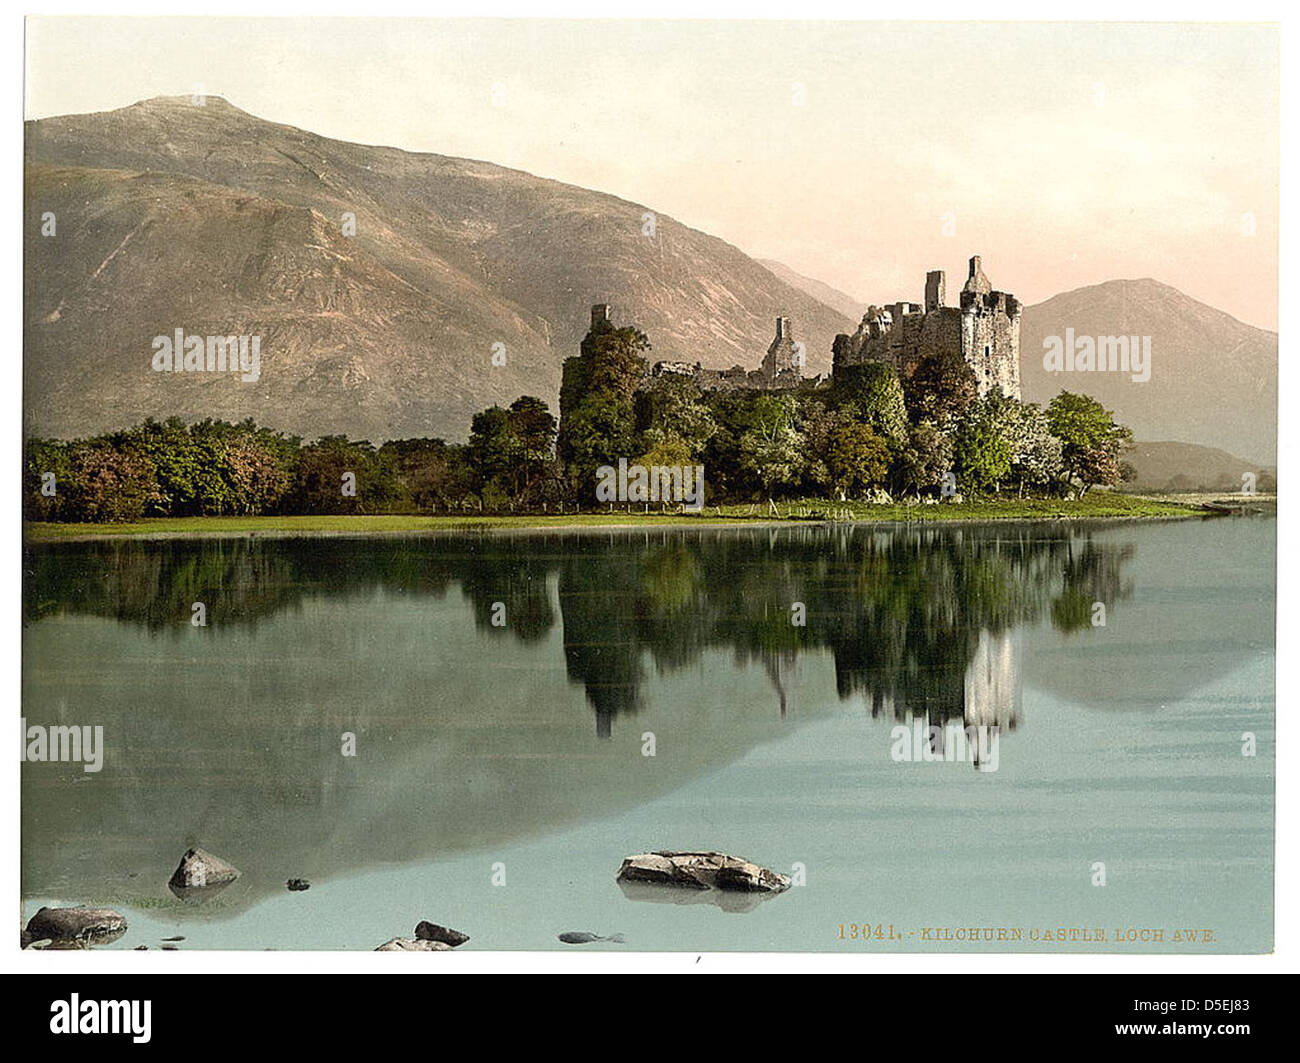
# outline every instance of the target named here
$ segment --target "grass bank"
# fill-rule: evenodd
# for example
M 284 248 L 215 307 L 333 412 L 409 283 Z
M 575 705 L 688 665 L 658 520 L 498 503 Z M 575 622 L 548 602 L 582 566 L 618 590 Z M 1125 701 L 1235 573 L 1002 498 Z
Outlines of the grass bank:
M 345 515 L 159 518 L 116 524 L 78 524 L 28 523 L 24 528 L 27 540 L 42 541 L 128 536 L 142 537 L 260 535 L 392 534 L 466 530 L 533 529 L 669 525 L 698 526 L 849 521 L 865 523 L 1022 520 L 1166 519 L 1209 515 L 1209 509 L 1197 503 L 1168 501 L 1111 492 L 1092 492 L 1082 500 L 1036 499 L 1009 499 L 926 505 L 839 503 L 816 500 L 780 502 L 774 512 L 766 503 L 711 506 L 696 514 L 649 512 L 640 509 L 557 515 Z

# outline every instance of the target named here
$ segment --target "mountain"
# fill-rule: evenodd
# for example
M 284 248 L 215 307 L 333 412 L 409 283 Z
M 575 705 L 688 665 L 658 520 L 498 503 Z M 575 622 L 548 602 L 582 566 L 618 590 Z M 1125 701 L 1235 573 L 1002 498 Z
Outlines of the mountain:
M 1024 309 L 1021 330 L 1021 380 L 1024 399 L 1045 403 L 1062 389 L 1090 394 L 1116 413 L 1119 420 L 1133 429 L 1137 440 L 1172 440 L 1221 448 L 1257 463 L 1274 464 L 1276 455 L 1278 335 L 1243 323 L 1154 279 L 1112 281 L 1063 293 Z M 1113 372 L 1046 372 L 1043 362 L 1045 336 L 1065 337 L 1067 327 L 1077 336 L 1151 336 L 1151 373 L 1147 382 L 1135 382 L 1129 374 Z
M 805 293 L 853 322 L 855 327 L 867 311 L 868 305 L 857 300 L 853 297 L 819 280 L 805 276 L 776 260 L 758 259 L 757 261 L 787 284 Z
M 1256 489 L 1260 491 L 1276 490 L 1276 470 L 1271 467 L 1262 467 L 1217 448 L 1174 442 L 1146 442 L 1137 444 L 1123 457 L 1136 471 L 1136 478 L 1125 486 L 1130 489 L 1164 491 L 1240 491 L 1243 486 L 1243 474 L 1252 473 L 1256 476 Z
M 472 412 L 528 393 L 555 404 L 562 360 L 577 351 L 593 303 L 611 302 L 616 323 L 636 323 L 653 342 L 652 358 L 756 367 L 771 341 L 777 316 L 789 317 L 809 356 L 809 373 L 828 371 L 832 338 L 855 324 L 721 240 L 656 214 L 653 236 L 643 235 L 649 207 L 483 162 L 341 142 L 257 118 L 214 96 L 201 107 L 178 97 L 152 99 L 115 111 L 44 119 L 26 124 L 25 347 L 27 431 L 70 438 L 124 426 L 147 416 L 244 418 L 311 437 L 331 432 L 372 439 L 433 435 L 462 440 Z M 230 374 L 153 372 L 153 337 L 187 334 L 260 336 L 261 378 L 245 383 Z M 344 233 L 344 215 L 355 216 L 355 236 Z

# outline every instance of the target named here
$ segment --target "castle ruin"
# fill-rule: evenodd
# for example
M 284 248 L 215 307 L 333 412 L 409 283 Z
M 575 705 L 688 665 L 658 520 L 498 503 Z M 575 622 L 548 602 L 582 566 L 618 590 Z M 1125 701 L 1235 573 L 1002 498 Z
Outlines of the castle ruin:
M 908 302 L 869 307 L 854 335 L 837 335 L 833 350 L 833 369 L 875 361 L 892 364 L 902 378 L 910 375 L 919 361 L 928 355 L 958 355 L 973 369 L 981 398 L 997 387 L 1008 397 L 1020 399 L 1019 358 L 1021 304 L 1012 294 L 993 290 L 982 269 L 979 255 L 969 260 L 969 276 L 961 292 L 959 307 L 945 306 L 945 272 L 933 270 L 926 275 L 924 307 Z
M 803 378 L 802 371 L 805 360 L 803 348 L 793 340 L 790 318 L 777 317 L 775 335 L 758 370 L 747 370 L 739 364 L 725 370 L 703 368 L 700 363 L 662 361 L 654 364 L 652 375 L 675 374 L 689 377 L 703 390 L 781 390 L 817 384 L 820 378 Z
M 833 375 L 844 367 L 880 361 L 894 367 L 901 378 L 909 377 L 921 359 L 931 355 L 958 355 L 972 368 L 981 398 L 996 388 L 1009 398 L 1020 399 L 1019 362 L 1021 304 L 1012 294 L 994 290 L 981 268 L 980 256 L 969 259 L 969 276 L 961 292 L 958 306 L 946 306 L 946 278 L 943 270 L 927 272 L 923 305 L 909 302 L 869 307 L 854 335 L 839 334 L 833 343 Z M 751 371 L 738 364 L 724 370 L 705 368 L 698 362 L 662 361 L 652 366 L 652 377 L 669 374 L 687 377 L 704 390 L 781 390 L 816 387 L 824 382 L 821 377 L 804 377 L 804 348 L 793 340 L 790 318 L 777 317 L 775 336 L 759 368 Z M 592 308 L 592 325 L 609 323 L 609 304 L 598 304 Z

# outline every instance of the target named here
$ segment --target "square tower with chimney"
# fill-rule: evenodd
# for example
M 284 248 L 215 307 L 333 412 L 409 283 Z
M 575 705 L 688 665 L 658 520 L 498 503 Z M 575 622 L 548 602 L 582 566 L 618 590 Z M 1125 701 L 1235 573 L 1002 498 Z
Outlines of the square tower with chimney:
M 1011 294 L 994 290 L 982 269 L 981 256 L 972 256 L 957 308 L 946 306 L 944 271 L 929 271 L 926 276 L 923 309 L 912 302 L 870 307 L 854 335 L 838 335 L 834 348 L 835 368 L 878 360 L 892 364 L 903 378 L 910 375 L 918 362 L 930 355 L 956 354 L 963 358 L 973 371 L 981 398 L 996 388 L 1011 398 L 1020 399 L 1019 358 L 1021 303 Z

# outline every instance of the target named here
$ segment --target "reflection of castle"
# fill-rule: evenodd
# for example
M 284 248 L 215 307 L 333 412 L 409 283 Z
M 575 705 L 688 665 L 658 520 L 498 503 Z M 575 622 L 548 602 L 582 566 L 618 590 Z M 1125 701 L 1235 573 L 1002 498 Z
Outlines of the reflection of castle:
M 981 628 L 969 657 L 948 646 L 944 659 L 933 661 L 906 686 L 872 685 L 862 693 L 869 699 L 872 718 L 891 717 L 896 720 L 919 718 L 931 725 L 940 726 L 959 720 L 966 726 L 995 726 L 1004 731 L 1014 731 L 1020 719 L 1021 689 L 1019 662 L 1019 634 L 1013 631 L 993 632 Z M 884 683 L 896 683 L 897 675 L 882 676 Z
M 28 544 L 24 559 L 30 576 L 23 602 L 27 624 L 58 612 L 118 618 L 174 634 L 195 595 L 194 572 L 208 573 L 208 605 L 217 602 L 227 626 L 252 624 L 297 605 L 305 595 L 329 599 L 379 587 L 418 597 L 442 597 L 456 587 L 473 607 L 473 620 L 485 638 L 543 646 L 559 625 L 567 678 L 583 687 L 600 736 L 610 737 L 618 719 L 638 713 L 655 676 L 693 666 L 709 650 L 725 650 L 738 664 L 764 667 L 774 689 L 773 712 L 798 712 L 799 658 L 830 654 L 840 699 L 865 699 L 874 717 L 1015 729 L 1020 715 L 1019 631 L 1044 619 L 1063 632 L 1091 630 L 1091 602 L 1124 602 L 1133 592 L 1123 573 L 1134 548 L 1055 527 L 1018 528 L 886 528 L 664 531 L 657 533 L 500 537 L 489 550 L 451 551 L 443 541 L 376 540 L 360 557 L 349 540 L 237 540 Z M 804 627 L 790 623 L 791 602 L 811 603 Z M 493 624 L 494 602 L 505 605 L 506 627 Z
M 965 672 L 963 718 L 966 725 L 997 726 L 1000 730 L 1013 731 L 1018 724 L 1021 698 L 1020 672 L 1018 663 L 1019 633 L 1005 632 L 994 634 L 982 629 L 974 655 Z

